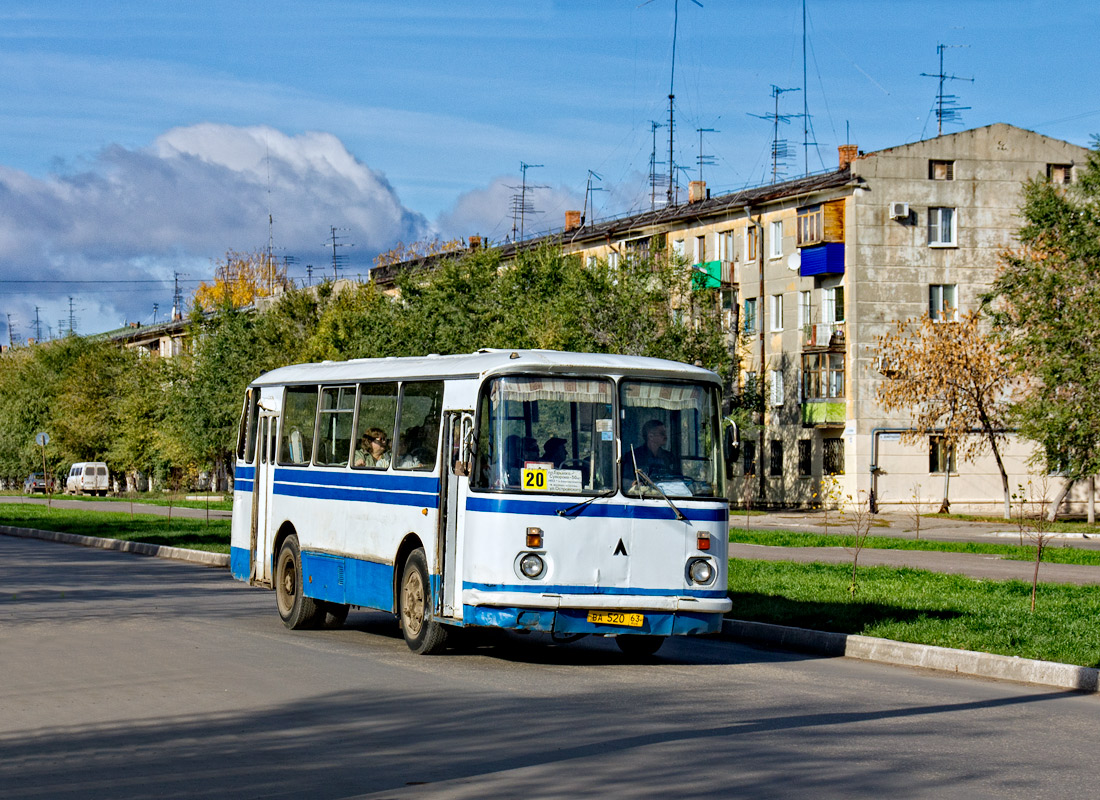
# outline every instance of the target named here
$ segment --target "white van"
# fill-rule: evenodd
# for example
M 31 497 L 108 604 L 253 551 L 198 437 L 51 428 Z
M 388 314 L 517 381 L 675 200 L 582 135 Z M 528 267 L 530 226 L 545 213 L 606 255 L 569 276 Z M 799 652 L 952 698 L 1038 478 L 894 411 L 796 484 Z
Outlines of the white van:
M 106 463 L 100 462 L 80 462 L 72 465 L 66 480 L 65 490 L 66 494 L 80 494 L 91 493 L 105 496 L 109 489 L 109 474 Z

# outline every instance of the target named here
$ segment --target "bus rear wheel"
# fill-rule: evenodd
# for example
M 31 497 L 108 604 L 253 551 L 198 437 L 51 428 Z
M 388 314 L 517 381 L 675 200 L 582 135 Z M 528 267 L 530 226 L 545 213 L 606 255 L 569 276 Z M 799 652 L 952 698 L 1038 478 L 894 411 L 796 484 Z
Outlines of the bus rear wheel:
M 615 641 L 620 650 L 625 654 L 632 657 L 647 657 L 652 656 L 658 651 L 665 641 L 665 636 L 636 635 L 624 634 L 615 637 Z
M 275 571 L 275 589 L 278 612 L 284 624 L 288 629 L 297 630 L 315 627 L 319 622 L 323 612 L 312 598 L 306 597 L 303 592 L 300 550 L 296 535 L 291 535 L 283 543 L 278 554 Z
M 414 653 L 426 655 L 436 653 L 443 649 L 447 636 L 447 629 L 432 617 L 430 585 L 424 548 L 418 548 L 410 554 L 403 571 L 398 594 L 398 614 L 401 627 L 406 643 Z

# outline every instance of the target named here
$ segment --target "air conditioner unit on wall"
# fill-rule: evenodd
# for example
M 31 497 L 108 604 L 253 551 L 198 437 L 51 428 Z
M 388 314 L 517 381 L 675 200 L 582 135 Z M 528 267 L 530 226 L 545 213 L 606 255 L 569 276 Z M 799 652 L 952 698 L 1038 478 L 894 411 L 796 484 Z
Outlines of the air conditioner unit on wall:
M 889 205 L 889 217 L 896 220 L 908 219 L 910 212 L 908 202 L 891 202 Z

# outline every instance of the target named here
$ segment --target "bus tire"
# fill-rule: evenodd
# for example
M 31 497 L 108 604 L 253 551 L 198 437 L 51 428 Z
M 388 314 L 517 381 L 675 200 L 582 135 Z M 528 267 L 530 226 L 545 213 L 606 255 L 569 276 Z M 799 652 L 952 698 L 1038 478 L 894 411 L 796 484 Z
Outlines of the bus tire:
M 321 601 L 319 604 L 323 613 L 323 618 L 321 621 L 321 627 L 327 629 L 339 629 L 344 623 L 348 615 L 350 608 L 348 604 L 337 603 L 333 602 Z
M 398 615 L 403 635 L 408 646 L 414 653 L 425 655 L 436 653 L 443 649 L 447 636 L 447 629 L 433 618 L 431 605 L 432 599 L 425 553 L 422 547 L 411 552 L 403 570 L 398 592 Z
M 651 657 L 658 651 L 665 641 L 665 636 L 621 634 L 615 637 L 615 641 L 620 650 L 625 654 L 632 657 Z
M 275 589 L 278 611 L 283 623 L 288 629 L 297 630 L 316 627 L 323 613 L 314 600 L 304 595 L 303 590 L 300 550 L 297 537 L 292 535 L 286 538 L 281 547 L 276 561 L 275 576 Z

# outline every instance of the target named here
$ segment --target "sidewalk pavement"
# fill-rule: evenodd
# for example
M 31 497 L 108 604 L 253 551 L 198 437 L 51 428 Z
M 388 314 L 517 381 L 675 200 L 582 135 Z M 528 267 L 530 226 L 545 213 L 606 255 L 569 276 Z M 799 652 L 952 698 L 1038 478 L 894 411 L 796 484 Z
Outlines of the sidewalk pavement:
M 99 500 L 67 499 L 61 496 L 54 496 L 48 500 L 44 497 L 35 497 L 2 495 L 0 499 L 0 503 L 28 503 L 42 505 L 49 503 L 56 508 L 124 513 L 130 513 L 132 505 L 124 500 Z M 208 513 L 210 519 L 231 519 L 232 511 L 220 509 L 192 508 L 180 506 L 155 505 L 134 502 L 132 507 L 133 513 L 149 515 L 182 517 L 204 519 Z

